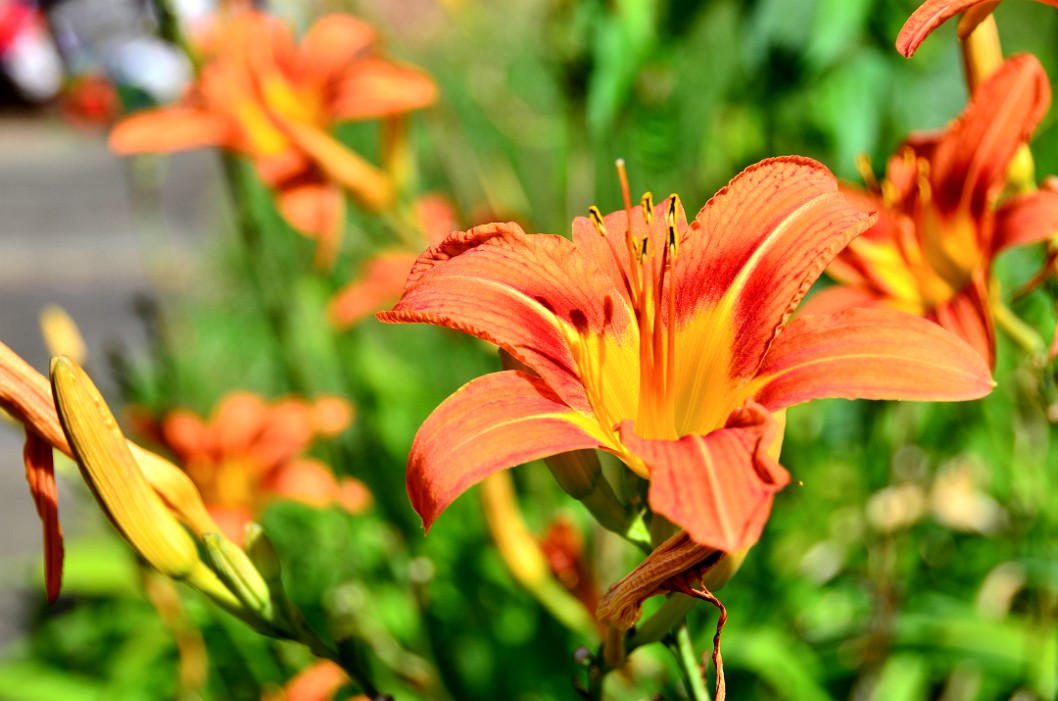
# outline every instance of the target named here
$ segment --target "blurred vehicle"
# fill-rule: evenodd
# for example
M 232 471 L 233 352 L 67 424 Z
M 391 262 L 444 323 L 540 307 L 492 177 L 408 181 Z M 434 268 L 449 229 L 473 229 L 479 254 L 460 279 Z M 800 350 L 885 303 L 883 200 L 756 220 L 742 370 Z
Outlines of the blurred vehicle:
M 61 88 L 63 79 L 63 63 L 50 33 L 44 16 L 35 4 L 19 0 L 0 0 L 0 101 L 39 104 L 47 102 L 55 97 Z
M 55 42 L 69 76 L 73 78 L 88 75 L 103 76 L 115 86 L 126 109 L 134 109 L 168 102 L 177 98 L 191 79 L 192 68 L 182 50 L 157 37 L 157 20 L 152 5 L 144 0 L 51 0 L 43 4 Z

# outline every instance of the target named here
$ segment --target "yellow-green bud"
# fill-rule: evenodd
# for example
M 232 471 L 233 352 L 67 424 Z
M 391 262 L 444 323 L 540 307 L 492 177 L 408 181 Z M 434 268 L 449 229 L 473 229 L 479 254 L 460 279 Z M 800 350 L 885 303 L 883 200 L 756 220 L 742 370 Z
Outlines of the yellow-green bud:
M 273 615 L 272 597 L 267 583 L 245 552 L 224 536 L 218 533 L 208 533 L 203 536 L 206 554 L 211 567 L 218 577 L 245 607 L 265 621 L 271 622 Z
M 166 576 L 177 579 L 186 578 L 200 561 L 196 546 L 191 536 L 173 516 L 143 476 L 112 413 L 90 378 L 75 362 L 64 356 L 53 359 L 51 367 L 52 386 L 60 422 L 82 474 L 104 512 L 122 535 L 150 565 Z

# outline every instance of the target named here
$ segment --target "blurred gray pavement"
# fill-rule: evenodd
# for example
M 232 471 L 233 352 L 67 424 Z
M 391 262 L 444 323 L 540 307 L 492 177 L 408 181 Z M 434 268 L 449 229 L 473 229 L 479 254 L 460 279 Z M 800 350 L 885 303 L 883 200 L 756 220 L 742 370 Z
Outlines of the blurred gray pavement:
M 159 286 L 178 287 L 187 276 L 193 253 L 216 227 L 220 191 L 216 158 L 209 152 L 182 153 L 169 159 L 137 164 L 160 175 L 159 198 L 148 196 L 134 209 L 127 176 L 131 164 L 108 153 L 102 135 L 83 134 L 50 116 L 0 115 L 0 340 L 44 373 L 49 361 L 39 330 L 38 316 L 44 305 L 57 304 L 66 309 L 78 324 L 89 348 L 89 366 L 106 394 L 113 386 L 107 375 L 106 349 L 118 346 L 134 350 L 144 347 L 145 335 L 133 311 L 133 300 Z M 22 440 L 19 428 L 0 422 L 0 650 L 11 637 L 19 615 L 19 591 L 35 584 L 41 568 L 41 529 L 26 484 L 21 460 Z M 77 531 L 76 508 L 62 511 L 66 532 Z M 64 486 L 60 480 L 60 510 L 63 506 Z

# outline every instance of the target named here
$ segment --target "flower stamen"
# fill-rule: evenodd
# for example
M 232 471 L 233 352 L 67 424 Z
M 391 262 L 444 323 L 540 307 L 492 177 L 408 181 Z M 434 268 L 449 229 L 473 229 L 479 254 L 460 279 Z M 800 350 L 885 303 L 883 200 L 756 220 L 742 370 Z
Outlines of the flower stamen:
M 600 236 L 606 239 L 607 235 L 607 231 L 603 217 L 598 207 L 593 205 L 588 208 L 588 216 Z

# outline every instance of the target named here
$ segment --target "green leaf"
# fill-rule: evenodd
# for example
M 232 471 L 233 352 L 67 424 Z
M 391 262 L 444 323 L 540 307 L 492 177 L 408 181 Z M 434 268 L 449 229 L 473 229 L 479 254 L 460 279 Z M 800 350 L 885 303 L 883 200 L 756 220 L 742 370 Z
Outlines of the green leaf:
M 588 87 L 587 118 L 590 134 L 596 139 L 601 139 L 609 132 L 635 81 L 656 42 L 656 7 L 652 0 L 616 0 L 614 10 L 597 20 L 593 50 L 594 64 Z
M 70 673 L 32 661 L 10 663 L 0 666 L 0 685 L 5 701 L 54 701 L 59 698 L 65 701 L 100 701 L 105 698 L 104 686 L 96 681 L 86 677 Z

